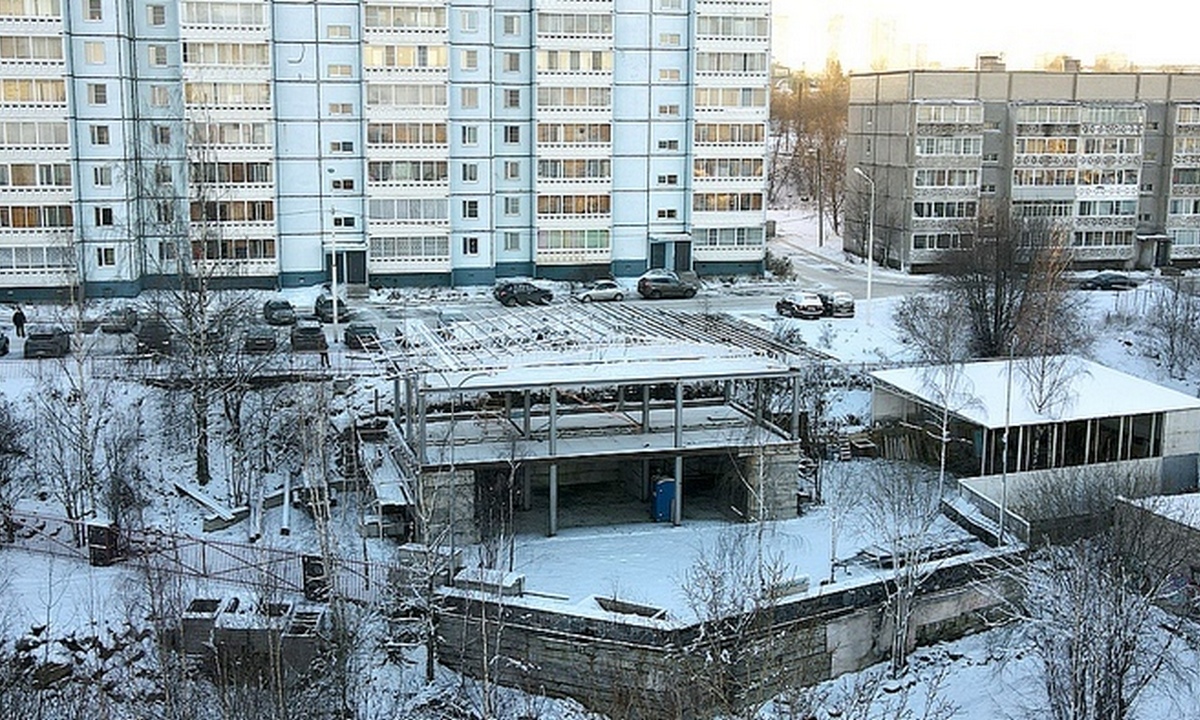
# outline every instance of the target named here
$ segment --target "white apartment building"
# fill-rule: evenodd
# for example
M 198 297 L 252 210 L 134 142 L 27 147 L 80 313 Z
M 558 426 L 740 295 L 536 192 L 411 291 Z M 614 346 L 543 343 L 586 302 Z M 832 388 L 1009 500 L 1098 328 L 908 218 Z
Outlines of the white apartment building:
M 910 270 L 935 269 L 954 250 L 973 243 L 979 224 L 1007 211 L 1014 217 L 1049 218 L 1068 235 L 1074 262 L 1081 267 L 1147 268 L 1170 264 L 1191 266 L 1200 262 L 1200 75 L 1183 73 L 1008 72 L 986 71 L 907 71 L 851 77 L 846 183 L 848 189 L 846 250 L 862 254 L 870 220 L 870 184 L 855 171 L 856 167 L 875 182 L 874 238 L 876 258 Z
M 130 295 L 200 266 L 233 287 L 303 286 L 325 282 L 336 268 L 340 281 L 360 285 L 490 284 L 500 277 L 633 277 L 653 266 L 729 275 L 761 272 L 764 249 L 764 203 L 770 31 L 769 2 L 750 0 L 392 0 L 290 0 L 233 2 L 134 0 L 0 0 L 0 300 L 58 296 L 74 286 L 91 295 Z

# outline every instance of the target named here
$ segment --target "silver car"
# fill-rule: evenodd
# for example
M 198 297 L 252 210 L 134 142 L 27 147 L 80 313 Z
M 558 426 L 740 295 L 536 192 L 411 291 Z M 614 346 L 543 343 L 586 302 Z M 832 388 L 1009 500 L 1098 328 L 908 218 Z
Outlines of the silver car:
M 574 293 L 572 297 L 581 302 L 604 301 L 621 301 L 624 297 L 624 289 L 613 280 L 599 280 L 586 285 L 580 290 Z

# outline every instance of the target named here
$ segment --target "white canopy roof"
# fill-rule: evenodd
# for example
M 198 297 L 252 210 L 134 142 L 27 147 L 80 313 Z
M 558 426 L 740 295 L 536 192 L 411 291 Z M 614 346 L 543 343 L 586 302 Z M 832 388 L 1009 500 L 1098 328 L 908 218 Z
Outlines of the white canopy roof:
M 948 384 L 943 366 L 925 366 L 871 372 L 874 379 L 918 400 L 941 407 L 946 394 L 951 412 L 957 416 L 990 429 L 1004 428 L 1008 405 L 1009 425 L 1015 426 L 1118 416 L 1200 409 L 1200 399 L 1074 356 L 1056 356 L 1048 358 L 1017 358 L 1011 362 L 1011 405 L 1006 399 L 1009 383 L 1009 361 L 1005 359 L 969 363 L 956 368 Z M 1039 382 L 1049 375 L 1050 382 Z M 1050 372 L 1038 372 L 1039 367 Z

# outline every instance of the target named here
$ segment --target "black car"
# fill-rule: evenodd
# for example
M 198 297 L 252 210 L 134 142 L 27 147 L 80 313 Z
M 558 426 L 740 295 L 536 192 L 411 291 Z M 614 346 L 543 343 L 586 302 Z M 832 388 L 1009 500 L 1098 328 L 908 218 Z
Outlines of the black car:
M 329 295 L 322 295 L 317 298 L 314 307 L 314 315 L 322 322 L 331 324 L 334 320 L 334 304 L 333 296 Z M 337 313 L 337 319 L 340 323 L 346 321 L 353 317 L 353 310 L 347 306 L 345 300 L 339 298 L 336 303 Z
M 328 349 L 328 342 L 323 329 L 320 325 L 308 323 L 299 323 L 292 327 L 290 334 L 290 344 L 292 352 L 320 352 Z
M 33 325 L 26 328 L 26 340 L 24 348 L 24 357 L 31 358 L 65 357 L 70 351 L 70 333 L 63 327 L 56 325 Z
M 105 333 L 131 333 L 138 323 L 138 313 L 133 307 L 123 306 L 110 310 L 105 314 L 100 323 L 100 330 Z
M 278 298 L 267 300 L 263 306 L 263 315 L 264 319 L 268 324 L 275 325 L 293 325 L 296 321 L 296 317 L 294 308 L 290 302 L 285 299 Z
M 170 355 L 172 346 L 172 330 L 169 324 L 160 317 L 143 319 L 138 325 L 135 332 L 137 353 L 143 355 Z
M 251 327 L 245 332 L 242 342 L 242 351 L 249 354 L 263 354 L 275 351 L 277 347 L 277 339 L 275 330 L 269 327 Z
M 550 291 L 528 282 L 509 282 L 496 286 L 493 291 L 493 296 L 502 304 L 508 307 L 519 305 L 539 304 L 543 305 L 548 304 L 552 301 L 553 295 Z
M 1136 288 L 1138 283 L 1124 273 L 1106 271 L 1097 274 L 1080 282 L 1080 288 L 1086 290 L 1124 290 Z
M 373 325 L 364 323 L 352 323 L 346 327 L 343 337 L 343 341 L 347 349 L 374 350 L 380 349 L 378 329 Z
M 817 319 L 825 315 L 825 307 L 821 298 L 817 293 L 800 291 L 788 294 L 777 301 L 775 307 L 778 314 L 785 317 L 808 319 Z
M 690 298 L 695 296 L 697 291 L 696 284 L 683 279 L 674 272 L 657 272 L 644 275 L 638 280 L 637 291 L 644 298 L 650 299 L 671 298 Z

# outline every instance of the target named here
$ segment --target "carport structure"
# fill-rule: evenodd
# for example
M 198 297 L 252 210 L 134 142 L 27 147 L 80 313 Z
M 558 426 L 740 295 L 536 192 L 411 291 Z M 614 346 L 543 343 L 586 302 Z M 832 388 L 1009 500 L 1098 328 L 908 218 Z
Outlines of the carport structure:
M 546 532 L 559 532 L 560 484 L 613 484 L 644 503 L 657 498 L 669 511 L 662 519 L 681 524 L 690 478 L 713 488 L 722 508 L 744 518 L 781 517 L 795 508 L 801 410 L 798 400 L 799 366 L 814 359 L 806 350 L 777 341 L 770 333 L 724 315 L 704 314 L 626 304 L 510 308 L 439 328 L 413 327 L 383 357 L 396 386 L 396 423 L 419 472 L 422 497 L 438 496 L 429 515 L 446 519 L 455 542 L 470 543 L 487 534 L 489 493 L 501 488 L 516 509 L 530 510 L 534 494 L 544 490 L 547 504 Z M 669 491 L 669 503 L 654 494 Z

